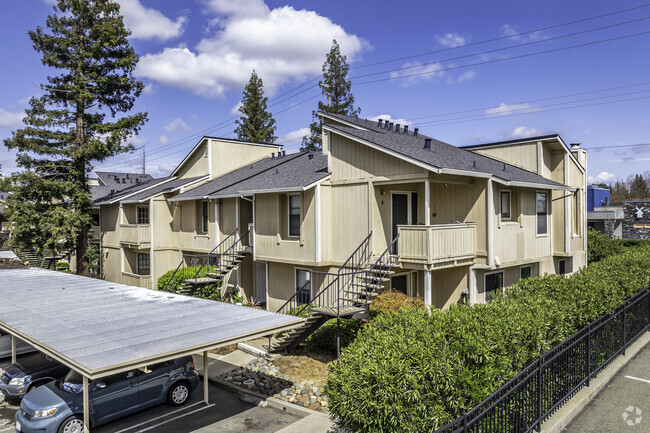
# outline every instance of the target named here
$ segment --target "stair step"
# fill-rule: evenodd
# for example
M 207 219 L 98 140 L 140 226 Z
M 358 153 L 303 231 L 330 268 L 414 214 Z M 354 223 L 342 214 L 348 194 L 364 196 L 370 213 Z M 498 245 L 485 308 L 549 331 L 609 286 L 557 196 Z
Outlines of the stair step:
M 345 290 L 344 293 L 348 293 L 350 294 L 368 297 L 373 298 L 377 297 L 379 294 L 379 293 L 372 291 L 361 292 L 352 290 Z
M 384 287 L 382 286 L 377 284 L 367 283 L 352 283 L 352 286 L 366 288 L 374 289 L 376 290 L 381 289 Z
M 372 304 L 372 300 L 368 299 L 356 298 L 350 299 L 352 298 L 342 298 L 341 301 L 354 303 L 357 304 L 369 305 Z

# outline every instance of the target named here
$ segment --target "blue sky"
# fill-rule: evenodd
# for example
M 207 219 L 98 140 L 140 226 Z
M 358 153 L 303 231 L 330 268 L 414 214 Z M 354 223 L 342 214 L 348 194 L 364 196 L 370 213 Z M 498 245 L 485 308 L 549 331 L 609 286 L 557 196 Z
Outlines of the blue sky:
M 443 1 L 370 1 L 155 0 L 119 0 L 127 25 L 133 32 L 131 40 L 141 59 L 135 74 L 148 86 L 134 109 L 149 112 L 149 121 L 132 143 L 145 148 L 147 171 L 157 176 L 167 175 L 203 134 L 233 138 L 237 103 L 253 68 L 262 77 L 278 125 L 277 136 L 288 152 L 297 150 L 308 126 L 320 92 L 314 85 L 333 37 L 338 40 L 351 65 L 352 90 L 363 117 L 390 116 L 440 140 L 461 146 L 558 132 L 567 143 L 580 142 L 589 152 L 588 173 L 593 179 L 608 182 L 650 169 L 650 32 L 650 6 L 642 1 L 561 1 L 557 0 Z M 44 82 L 48 72 L 42 66 L 26 32 L 44 24 L 54 0 L 3 0 L 0 15 L 0 53 L 4 59 L 0 68 L 0 140 L 19 127 L 27 99 L 39 93 L 38 83 Z M 119 171 L 141 170 L 141 150 L 96 164 L 95 168 Z M 15 171 L 14 154 L 2 146 L 0 160 L 4 173 Z

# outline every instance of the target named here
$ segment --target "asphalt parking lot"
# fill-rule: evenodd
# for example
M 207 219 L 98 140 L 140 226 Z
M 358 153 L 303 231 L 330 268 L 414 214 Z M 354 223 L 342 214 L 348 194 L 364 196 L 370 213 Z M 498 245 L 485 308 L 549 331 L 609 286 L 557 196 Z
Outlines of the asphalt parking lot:
M 650 345 L 646 345 L 626 366 L 622 368 L 573 421 L 564 430 L 570 433 L 605 432 L 624 432 L 629 433 L 650 431 Z
M 214 432 L 274 432 L 300 419 L 302 417 L 270 407 L 258 407 L 241 401 L 230 392 L 213 385 L 209 386 L 210 398 L 210 405 L 206 405 L 203 401 L 203 383 L 193 392 L 189 401 L 183 406 L 177 409 L 165 404 L 158 406 L 91 430 L 95 433 L 128 433 L 149 432 L 153 433 Z M 5 401 L 0 393 L 0 433 L 14 433 L 14 416 L 18 406 Z M 4 368 L 12 362 L 6 359 L 0 359 L 0 368 Z

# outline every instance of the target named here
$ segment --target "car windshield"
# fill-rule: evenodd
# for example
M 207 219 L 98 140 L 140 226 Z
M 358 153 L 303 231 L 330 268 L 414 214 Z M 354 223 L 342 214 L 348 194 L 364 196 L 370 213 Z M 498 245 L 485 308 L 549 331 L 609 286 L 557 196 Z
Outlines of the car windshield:
M 75 371 L 71 370 L 61 382 L 59 387 L 64 391 L 71 393 L 81 393 L 83 388 L 83 380 L 81 375 Z

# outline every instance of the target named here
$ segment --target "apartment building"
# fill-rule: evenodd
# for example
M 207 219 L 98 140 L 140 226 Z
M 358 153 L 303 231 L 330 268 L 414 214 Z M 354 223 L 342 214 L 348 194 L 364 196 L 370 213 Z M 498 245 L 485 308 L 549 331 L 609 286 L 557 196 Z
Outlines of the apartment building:
M 266 305 L 267 310 L 286 312 L 288 308 L 309 303 L 322 307 L 348 308 L 350 314 L 369 304 L 379 291 L 390 288 L 423 298 L 427 304 L 443 308 L 462 302 L 485 302 L 491 292 L 524 278 L 545 273 L 572 273 L 586 264 L 586 152 L 577 145 L 569 147 L 556 135 L 459 148 L 419 134 L 419 130 L 391 123 L 323 113 L 323 152 L 285 154 L 279 146 L 204 137 L 167 178 L 150 180 L 100 202 L 104 277 L 110 280 L 153 288 L 162 273 L 187 266 L 202 257 L 220 266 L 221 272 L 204 278 L 186 279 L 194 288 L 219 280 L 225 289 L 238 289 Z

